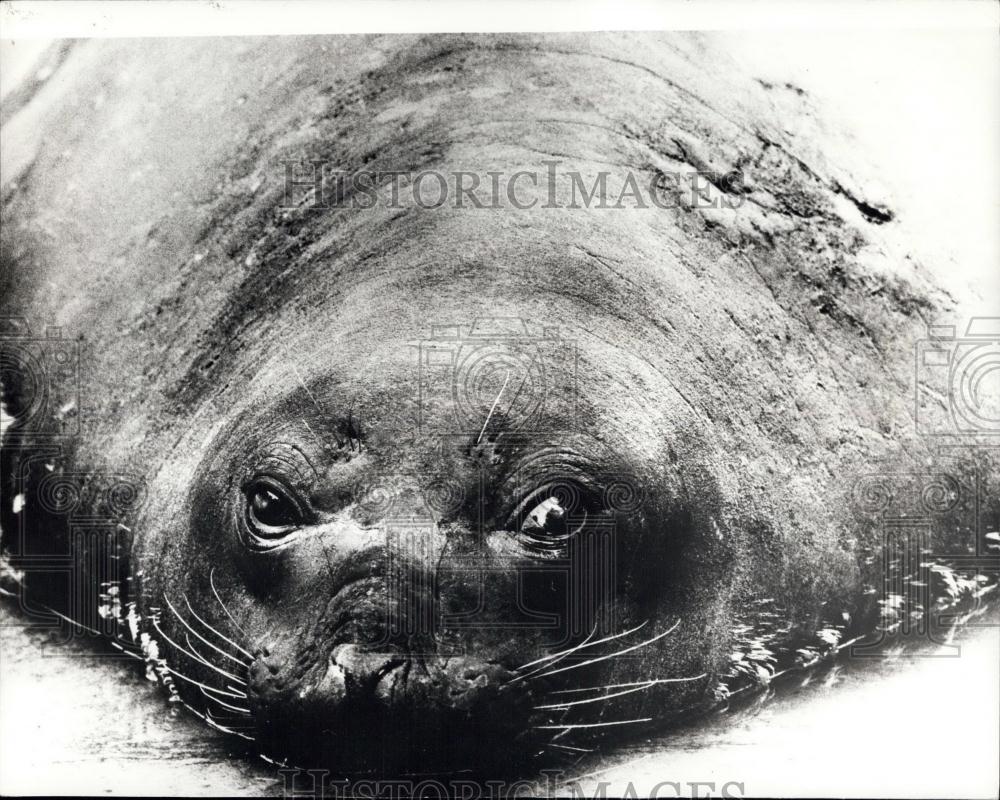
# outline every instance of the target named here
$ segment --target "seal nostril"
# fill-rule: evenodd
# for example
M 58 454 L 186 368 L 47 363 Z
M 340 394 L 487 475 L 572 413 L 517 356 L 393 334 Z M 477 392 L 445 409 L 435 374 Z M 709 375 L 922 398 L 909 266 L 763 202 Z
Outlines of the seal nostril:
M 276 675 L 280 670 L 282 665 L 280 659 L 276 657 L 272 657 L 268 651 L 264 651 L 266 652 L 257 658 L 256 664 L 259 664 L 263 667 L 272 675 Z

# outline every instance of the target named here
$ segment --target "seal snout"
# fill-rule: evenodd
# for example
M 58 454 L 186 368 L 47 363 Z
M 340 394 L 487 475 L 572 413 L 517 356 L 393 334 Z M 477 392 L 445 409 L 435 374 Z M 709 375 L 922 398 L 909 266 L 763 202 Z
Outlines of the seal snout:
M 391 706 L 393 689 L 402 680 L 397 673 L 409 666 L 407 658 L 396 652 L 372 652 L 357 644 L 342 644 L 335 647 L 328 660 L 328 669 L 318 689 L 329 692 L 347 701 L 356 700 L 363 702 L 368 699 L 375 698 Z
M 391 647 L 380 648 L 354 643 L 335 644 L 327 656 L 300 673 L 301 662 L 294 658 L 273 671 L 274 655 L 257 658 L 249 673 L 261 745 L 278 756 L 293 745 L 300 757 L 306 753 L 309 763 L 326 763 L 346 771 L 366 769 L 373 754 L 397 764 L 399 770 L 433 762 L 434 757 L 454 751 L 455 732 L 463 732 L 458 740 L 472 743 L 492 729 L 515 724 L 518 714 L 502 719 L 490 712 L 501 693 L 506 699 L 511 692 L 503 687 L 513 675 L 509 670 L 473 656 L 414 653 Z M 514 727 L 503 733 L 511 745 L 524 728 Z

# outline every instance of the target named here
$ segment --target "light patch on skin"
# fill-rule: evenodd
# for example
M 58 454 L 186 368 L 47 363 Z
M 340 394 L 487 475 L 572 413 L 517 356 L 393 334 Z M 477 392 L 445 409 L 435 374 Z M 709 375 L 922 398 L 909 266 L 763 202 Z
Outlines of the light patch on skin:
M 145 676 L 147 680 L 160 684 L 168 691 L 168 702 L 181 702 L 179 692 L 173 679 L 165 658 L 161 658 L 158 642 L 147 633 L 140 633 L 140 644 L 146 665 Z
M 19 597 L 23 589 L 25 574 L 23 570 L 16 569 L 11 565 L 6 557 L 0 554 L 0 595 L 11 597 Z
M 143 655 L 146 660 L 146 668 L 145 677 L 149 680 L 155 682 L 157 679 L 154 667 L 159 657 L 159 648 L 157 642 L 149 636 L 147 632 L 142 632 L 139 641 Z
M 770 599 L 757 601 L 758 612 L 733 626 L 733 636 L 738 644 L 730 656 L 730 668 L 713 691 L 717 702 L 723 705 L 736 695 L 766 691 L 775 679 L 790 673 L 806 673 L 799 685 L 807 686 L 815 669 L 823 665 L 833 665 L 833 671 L 826 678 L 827 686 L 836 682 L 837 657 L 852 645 L 870 645 L 897 631 L 907 622 L 915 627 L 929 611 L 921 603 L 912 601 L 912 593 L 889 593 L 878 602 L 880 609 L 880 623 L 873 631 L 844 640 L 844 636 L 851 624 L 851 615 L 844 611 L 817 629 L 811 638 L 794 634 L 789 628 L 780 626 L 788 615 Z M 980 574 L 962 575 L 951 565 L 940 563 L 928 567 L 936 578 L 934 594 L 927 600 L 937 614 L 947 611 L 957 612 L 945 637 L 950 640 L 961 627 L 990 608 L 989 597 L 1000 585 L 996 578 Z M 893 658 L 903 654 L 907 646 L 884 650 L 884 657 Z M 921 640 L 912 643 L 919 647 Z
M 99 616 L 105 619 L 113 619 L 120 625 L 122 617 L 122 611 L 120 587 L 117 582 L 111 582 L 106 585 L 105 590 L 100 596 L 101 602 L 97 610 Z

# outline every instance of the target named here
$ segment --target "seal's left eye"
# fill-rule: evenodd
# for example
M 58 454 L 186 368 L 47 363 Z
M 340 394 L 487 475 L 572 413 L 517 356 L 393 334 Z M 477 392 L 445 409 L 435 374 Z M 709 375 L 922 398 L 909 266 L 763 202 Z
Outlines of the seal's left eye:
M 282 538 L 306 522 L 305 514 L 290 490 L 275 480 L 268 478 L 259 478 L 251 481 L 243 488 L 247 500 L 245 515 L 248 526 L 256 536 L 267 539 Z
M 567 533 L 566 516 L 566 511 L 556 496 L 549 496 L 537 503 L 527 515 L 521 525 L 521 530 L 525 532 L 533 532 L 558 536 L 563 536 Z
M 508 519 L 506 529 L 517 533 L 526 546 L 535 550 L 554 551 L 561 549 L 582 530 L 590 517 L 600 509 L 591 491 L 575 481 L 562 480 L 544 485 L 527 496 L 518 506 Z

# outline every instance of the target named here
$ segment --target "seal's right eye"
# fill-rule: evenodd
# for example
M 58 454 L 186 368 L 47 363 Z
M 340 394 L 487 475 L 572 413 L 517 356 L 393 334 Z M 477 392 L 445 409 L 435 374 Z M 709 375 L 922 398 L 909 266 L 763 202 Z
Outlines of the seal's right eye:
M 293 492 L 279 481 L 269 477 L 258 477 L 244 485 L 243 490 L 246 498 L 245 519 L 247 526 L 254 537 L 272 542 L 286 539 L 307 521 L 303 507 L 296 499 Z
M 518 533 L 525 546 L 534 551 L 551 552 L 559 551 L 583 528 L 591 513 L 599 510 L 597 500 L 590 489 L 575 480 L 565 479 L 548 483 L 526 496 L 508 518 L 506 529 Z

